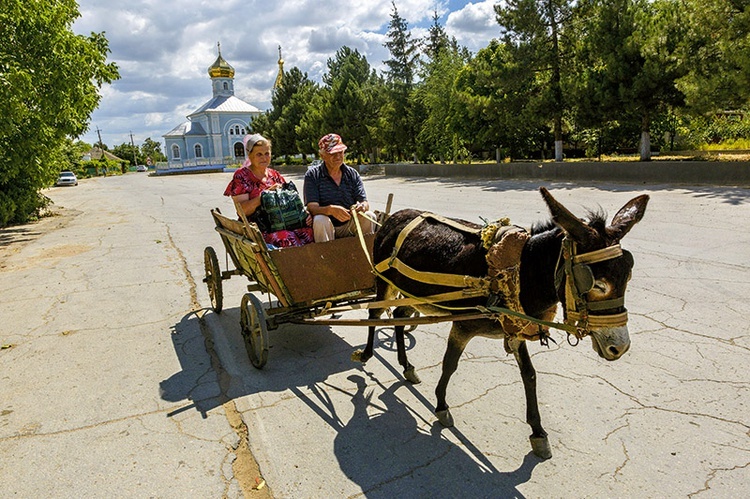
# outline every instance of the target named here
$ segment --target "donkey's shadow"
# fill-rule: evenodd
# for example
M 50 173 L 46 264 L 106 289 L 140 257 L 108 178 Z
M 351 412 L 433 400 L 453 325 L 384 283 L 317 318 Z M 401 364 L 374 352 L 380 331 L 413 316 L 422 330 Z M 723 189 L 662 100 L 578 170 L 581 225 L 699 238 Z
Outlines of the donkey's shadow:
M 357 373 L 348 377 L 357 387 L 352 400 L 354 411 L 352 418 L 338 432 L 334 442 L 334 453 L 342 470 L 350 480 L 359 485 L 366 497 L 523 497 L 517 486 L 528 481 L 539 459 L 529 453 L 517 469 L 509 472 L 499 472 L 487 458 L 480 453 L 455 430 L 451 430 L 467 447 L 462 448 L 441 435 L 442 427 L 434 421 L 428 433 L 424 430 L 426 422 L 398 398 L 396 393 L 399 388 L 407 389 L 403 383 L 396 383 L 387 388 L 373 401 L 373 389 L 368 389 L 366 380 Z

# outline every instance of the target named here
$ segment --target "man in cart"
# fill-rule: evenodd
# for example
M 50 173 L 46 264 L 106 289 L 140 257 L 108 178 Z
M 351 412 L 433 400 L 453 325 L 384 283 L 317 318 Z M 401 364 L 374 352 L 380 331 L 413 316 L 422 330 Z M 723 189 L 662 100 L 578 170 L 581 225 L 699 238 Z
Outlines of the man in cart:
M 352 213 L 357 214 L 363 233 L 368 234 L 374 232 L 375 224 L 375 214 L 371 212 L 362 180 L 357 170 L 344 163 L 344 154 L 347 148 L 338 134 L 330 133 L 323 136 L 318 143 L 321 162 L 311 167 L 306 173 L 304 181 L 304 197 L 308 212 L 313 216 L 313 230 L 315 242 L 326 242 L 338 238 L 353 236 L 356 232 L 356 225 Z

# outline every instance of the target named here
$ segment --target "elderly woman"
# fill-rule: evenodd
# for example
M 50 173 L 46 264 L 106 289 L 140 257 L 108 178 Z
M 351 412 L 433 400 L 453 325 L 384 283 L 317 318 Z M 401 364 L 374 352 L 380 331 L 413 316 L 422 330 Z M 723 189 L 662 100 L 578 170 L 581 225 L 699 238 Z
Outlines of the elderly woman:
M 224 193 L 225 196 L 231 196 L 237 203 L 249 220 L 258 224 L 263 232 L 264 241 L 273 247 L 283 247 L 300 246 L 313 242 L 313 231 L 311 227 L 304 227 L 292 230 L 281 230 L 273 232 L 264 232 L 267 228 L 263 226 L 261 215 L 263 209 L 261 205 L 261 193 L 265 190 L 281 188 L 286 181 L 279 172 L 269 167 L 271 160 L 271 142 L 258 133 L 244 136 L 243 141 L 247 158 L 241 167 L 234 174 Z M 311 218 L 308 217 L 307 224 L 311 225 Z

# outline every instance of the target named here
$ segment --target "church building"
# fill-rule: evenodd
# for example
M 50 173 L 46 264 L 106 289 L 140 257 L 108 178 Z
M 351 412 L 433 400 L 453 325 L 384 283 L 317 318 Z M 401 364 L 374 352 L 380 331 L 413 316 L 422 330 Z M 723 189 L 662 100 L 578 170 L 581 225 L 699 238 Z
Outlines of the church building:
M 260 115 L 262 111 L 240 99 L 234 95 L 234 69 L 221 55 L 218 43 L 218 58 L 207 70 L 212 83 L 213 97 L 187 117 L 188 121 L 181 124 L 164 135 L 168 168 L 192 168 L 219 167 L 244 161 L 244 153 L 242 140 L 246 132 L 246 127 L 253 118 Z

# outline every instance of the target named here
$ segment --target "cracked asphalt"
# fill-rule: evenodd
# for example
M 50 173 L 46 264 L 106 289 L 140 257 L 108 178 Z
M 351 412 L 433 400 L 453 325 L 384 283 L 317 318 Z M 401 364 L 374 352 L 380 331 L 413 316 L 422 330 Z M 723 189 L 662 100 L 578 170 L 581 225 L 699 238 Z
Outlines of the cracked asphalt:
M 599 359 L 587 338 L 573 348 L 558 330 L 549 349 L 531 344 L 543 423 L 550 436 L 553 458 L 543 462 L 530 453 L 522 385 L 513 357 L 506 356 L 501 342 L 476 337 L 469 345 L 447 390 L 456 428 L 442 430 L 432 412 L 449 323 L 420 326 L 408 339 L 409 357 L 423 381 L 419 386 L 403 382 L 389 328 L 380 328 L 375 357 L 362 367 L 350 360 L 351 352 L 366 342 L 366 328 L 284 325 L 272 331 L 268 365 L 258 371 L 249 363 L 239 333 L 239 305 L 248 280 L 236 276 L 224 282 L 224 312 L 213 314 L 204 283 L 203 249 L 213 245 L 226 269 L 224 250 L 208 210 L 216 206 L 231 214 L 231 203 L 221 195 L 231 173 L 158 177 L 134 174 L 81 181 L 80 186 L 46 190 L 58 215 L 30 225 L 0 230 L 0 387 L 0 488 L 2 497 L 508 497 L 745 497 L 750 479 L 749 357 L 750 273 L 750 189 L 672 185 L 587 184 L 365 176 L 370 203 L 382 210 L 389 192 L 395 194 L 393 211 L 411 206 L 474 221 L 505 216 L 524 227 L 549 217 L 537 188 L 543 184 L 576 215 L 600 207 L 612 215 L 631 198 L 644 192 L 652 196 L 645 217 L 622 242 L 636 261 L 626 301 L 630 314 L 631 350 L 615 363 Z M 300 174 L 289 175 L 301 186 Z

